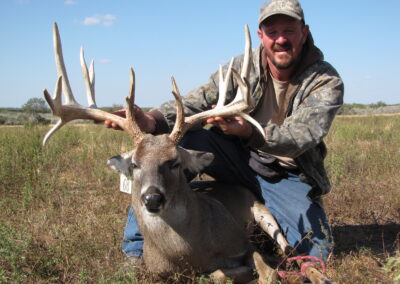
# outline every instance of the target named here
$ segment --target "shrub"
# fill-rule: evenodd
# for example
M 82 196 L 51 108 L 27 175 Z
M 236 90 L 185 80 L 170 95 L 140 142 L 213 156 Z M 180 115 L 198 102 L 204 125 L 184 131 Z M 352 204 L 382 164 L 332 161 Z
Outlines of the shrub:
M 31 114 L 45 113 L 49 113 L 50 111 L 45 100 L 41 98 L 31 98 L 22 106 L 22 110 L 26 113 Z
M 378 101 L 377 103 L 370 104 L 369 106 L 372 108 L 377 108 L 387 106 L 387 105 L 386 103 L 382 101 Z
M 17 120 L 19 124 L 28 125 L 46 125 L 50 124 L 51 121 L 38 114 L 20 114 L 17 118 Z
M 0 115 L 0 125 L 2 125 L 6 124 L 7 120 L 7 117 Z

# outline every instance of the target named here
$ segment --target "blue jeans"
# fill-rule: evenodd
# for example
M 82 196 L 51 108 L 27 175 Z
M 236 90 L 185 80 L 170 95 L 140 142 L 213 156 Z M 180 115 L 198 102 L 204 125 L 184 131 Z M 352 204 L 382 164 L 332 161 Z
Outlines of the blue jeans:
M 307 196 L 311 186 L 301 181 L 298 175 L 288 173 L 288 177 L 277 180 L 270 181 L 256 174 L 248 165 L 249 154 L 237 138 L 221 134 L 217 131 L 201 130 L 187 133 L 180 143 L 183 148 L 211 152 L 215 155 L 214 161 L 203 171 L 218 180 L 231 184 L 240 184 L 250 189 L 266 205 L 277 220 L 288 241 L 299 253 L 319 257 L 325 260 L 331 251 L 333 245 L 330 228 L 323 208 L 317 203 L 310 200 Z M 134 217 L 132 208 L 130 208 L 124 234 L 122 246 L 124 253 L 128 256 L 141 256 L 143 252 L 143 240 Z M 187 179 L 191 180 L 196 175 L 187 173 Z

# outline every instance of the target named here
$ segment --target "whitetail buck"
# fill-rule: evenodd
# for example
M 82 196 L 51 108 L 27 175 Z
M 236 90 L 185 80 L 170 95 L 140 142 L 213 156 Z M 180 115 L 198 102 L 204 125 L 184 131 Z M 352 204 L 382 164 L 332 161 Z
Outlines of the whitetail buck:
M 265 283 L 276 276 L 276 272 L 267 265 L 259 254 L 250 246 L 248 235 L 249 224 L 254 221 L 277 241 L 283 251 L 287 252 L 290 247 L 280 231 L 276 222 L 270 213 L 254 196 L 250 191 L 238 186 L 229 186 L 216 183 L 212 184 L 213 190 L 206 194 L 193 191 L 187 182 L 183 171 L 187 169 L 194 172 L 198 172 L 211 163 L 214 156 L 210 153 L 188 150 L 179 147 L 178 143 L 187 130 L 207 117 L 239 115 L 251 120 L 246 113 L 250 110 L 248 84 L 246 79 L 251 61 L 251 49 L 250 36 L 246 25 L 246 44 L 245 61 L 240 75 L 230 66 L 225 80 L 220 69 L 220 97 L 216 108 L 185 118 L 181 98 L 175 82 L 172 78 L 173 92 L 177 105 L 177 116 L 175 125 L 171 134 L 159 135 L 143 134 L 136 122 L 133 108 L 135 83 L 134 73 L 131 68 L 131 86 L 129 95 L 126 99 L 127 105 L 126 119 L 95 108 L 94 95 L 94 76 L 93 63 L 88 71 L 81 48 L 81 64 L 85 80 L 90 108 L 83 107 L 76 102 L 71 90 L 63 60 L 60 38 L 57 26 L 54 23 L 54 43 L 56 62 L 59 77 L 57 81 L 54 100 L 45 89 L 43 93 L 54 114 L 60 117 L 59 121 L 46 135 L 43 142 L 45 144 L 51 135 L 67 122 L 77 119 L 102 120 L 111 120 L 132 136 L 136 150 L 111 158 L 108 166 L 133 178 L 132 195 L 132 203 L 139 226 L 144 238 L 144 260 L 146 268 L 152 272 L 163 275 L 191 269 L 204 273 L 209 273 L 219 281 L 225 281 L 228 276 L 239 282 L 251 281 L 253 267 L 258 271 L 260 283 Z M 227 86 L 228 77 L 231 72 L 240 88 L 235 101 L 225 106 L 223 101 Z M 62 105 L 61 92 L 65 93 L 66 103 Z

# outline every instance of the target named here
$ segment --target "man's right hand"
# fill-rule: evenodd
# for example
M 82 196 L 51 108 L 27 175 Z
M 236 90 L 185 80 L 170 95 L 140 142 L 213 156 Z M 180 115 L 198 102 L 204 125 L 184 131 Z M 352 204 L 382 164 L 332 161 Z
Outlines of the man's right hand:
M 122 130 L 117 124 L 108 120 L 105 120 L 104 122 L 104 126 L 107 128 L 113 128 L 115 130 Z M 120 116 L 124 118 L 126 118 L 126 109 L 122 109 L 118 110 L 111 113 Z
M 143 132 L 149 133 L 153 133 L 155 130 L 155 119 L 150 114 L 144 113 L 142 109 L 136 105 L 134 105 L 134 109 L 135 119 L 138 125 Z M 122 130 L 117 124 L 108 120 L 104 120 L 104 124 L 106 128 L 112 128 L 116 130 Z M 121 109 L 114 112 L 112 113 L 114 114 L 125 118 L 126 116 L 126 109 Z

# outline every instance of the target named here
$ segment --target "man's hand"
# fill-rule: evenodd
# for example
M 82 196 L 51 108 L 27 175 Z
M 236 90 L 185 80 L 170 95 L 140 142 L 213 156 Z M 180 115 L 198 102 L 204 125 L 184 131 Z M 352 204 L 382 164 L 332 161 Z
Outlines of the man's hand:
M 136 105 L 134 105 L 135 120 L 142 131 L 148 133 L 153 133 L 155 130 L 155 121 L 153 117 L 149 114 L 144 113 L 142 109 Z M 104 124 L 106 128 L 112 128 L 116 130 L 122 130 L 117 124 L 108 120 L 107 119 L 104 123 Z M 126 109 L 123 109 L 113 112 L 113 114 L 126 118 Z
M 252 134 L 253 130 L 250 124 L 246 120 L 239 116 L 232 116 L 234 117 L 229 117 L 225 118 L 221 117 L 215 117 L 206 119 L 206 123 L 215 125 L 220 128 L 223 132 L 224 134 L 233 135 L 245 138 L 249 138 Z
M 117 124 L 108 120 L 105 120 L 104 122 L 104 126 L 107 128 L 112 128 L 116 130 L 122 130 Z M 111 113 L 120 116 L 124 118 L 126 117 L 126 111 L 125 109 L 121 109 Z M 100 123 L 96 121 L 95 123 Z

